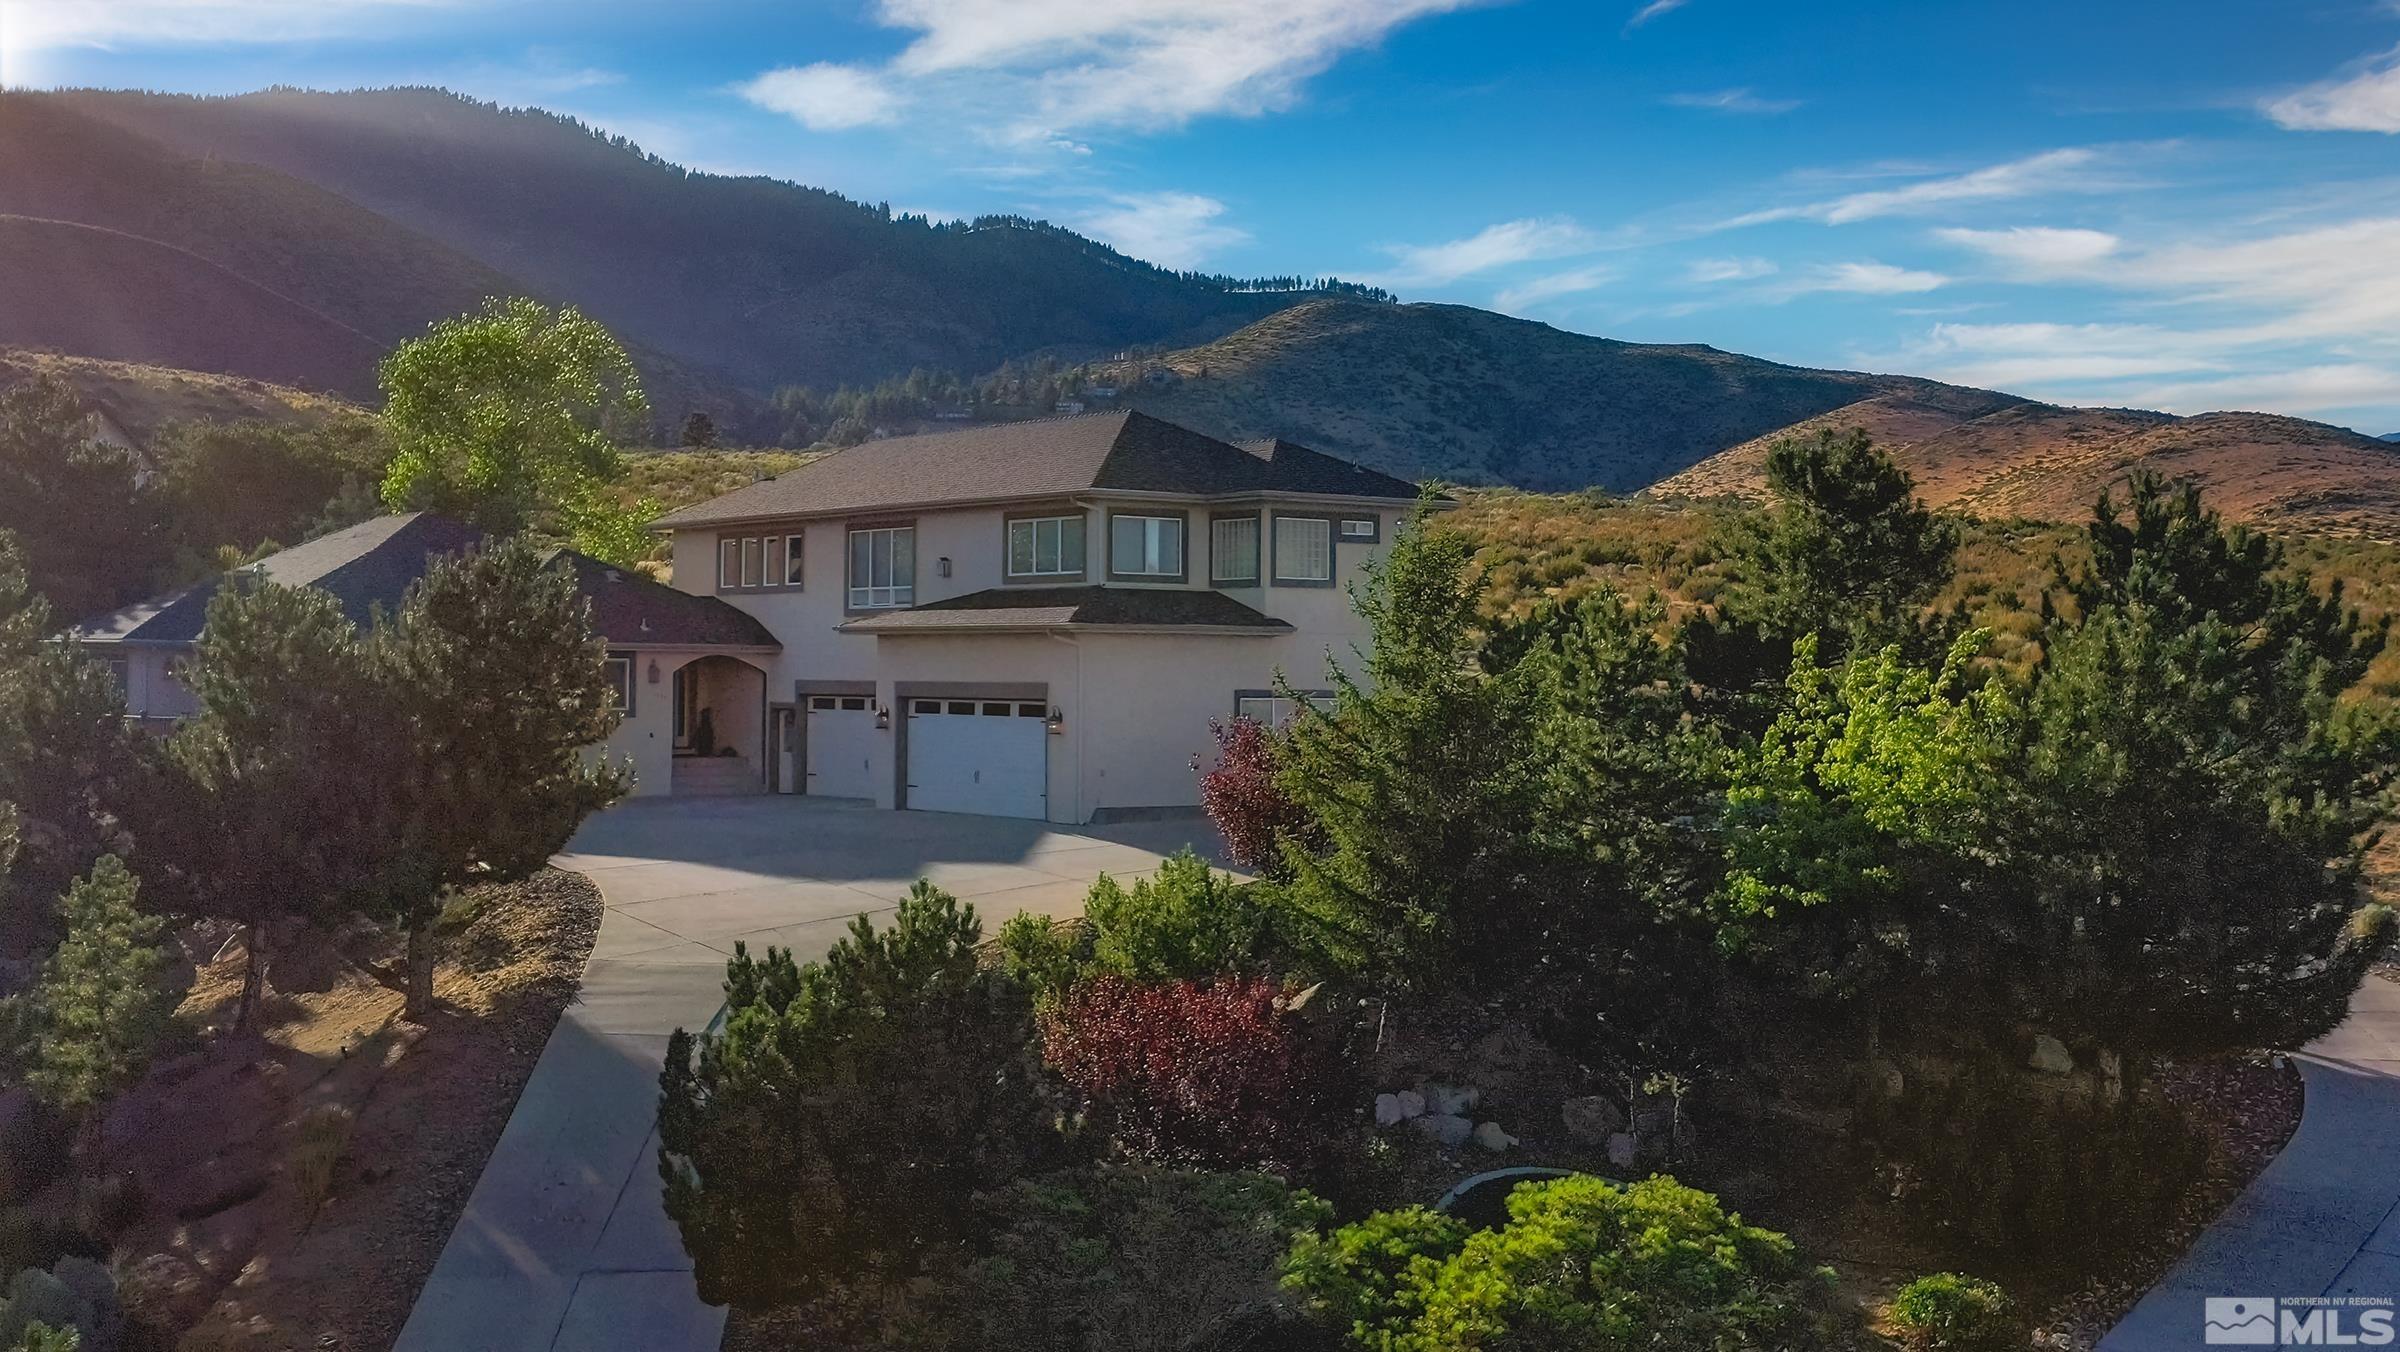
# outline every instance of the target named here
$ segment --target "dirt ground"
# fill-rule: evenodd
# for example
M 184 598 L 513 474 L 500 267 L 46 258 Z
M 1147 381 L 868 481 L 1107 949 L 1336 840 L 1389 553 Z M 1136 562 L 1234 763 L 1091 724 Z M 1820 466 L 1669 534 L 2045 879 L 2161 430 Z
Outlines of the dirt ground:
M 311 945 L 281 945 L 258 1030 L 240 1038 L 205 1031 L 230 1021 L 241 972 L 242 948 L 221 931 L 186 934 L 197 968 L 179 1020 L 202 1031 L 194 1049 L 165 1062 L 111 1114 L 107 1135 L 112 1168 L 132 1174 L 134 1218 L 114 1239 L 128 1304 L 151 1347 L 189 1352 L 373 1352 L 391 1347 L 558 1017 L 574 995 L 603 910 L 595 889 L 581 876 L 550 869 L 522 883 L 477 889 L 452 908 L 436 977 L 437 1013 L 423 1026 L 400 1020 L 398 940 L 365 925 Z

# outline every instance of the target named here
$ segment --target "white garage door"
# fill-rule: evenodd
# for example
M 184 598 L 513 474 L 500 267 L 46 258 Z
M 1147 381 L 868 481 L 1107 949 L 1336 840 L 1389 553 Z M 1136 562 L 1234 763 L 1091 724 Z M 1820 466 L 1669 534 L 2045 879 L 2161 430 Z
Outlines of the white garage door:
M 875 795 L 871 767 L 876 737 L 872 699 L 861 696 L 809 696 L 806 717 L 807 794 L 826 797 L 871 798 Z
M 1046 705 L 1005 701 L 919 699 L 910 701 L 908 737 L 908 808 L 1040 819 L 1046 818 L 1047 747 Z

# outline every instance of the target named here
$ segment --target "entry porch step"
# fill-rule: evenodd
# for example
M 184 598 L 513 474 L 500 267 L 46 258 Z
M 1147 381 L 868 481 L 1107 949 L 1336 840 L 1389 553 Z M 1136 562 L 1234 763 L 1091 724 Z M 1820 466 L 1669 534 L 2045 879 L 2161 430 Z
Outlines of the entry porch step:
M 672 763 L 672 794 L 680 796 L 734 796 L 760 794 L 764 788 L 756 767 L 746 756 L 685 757 L 676 757 Z

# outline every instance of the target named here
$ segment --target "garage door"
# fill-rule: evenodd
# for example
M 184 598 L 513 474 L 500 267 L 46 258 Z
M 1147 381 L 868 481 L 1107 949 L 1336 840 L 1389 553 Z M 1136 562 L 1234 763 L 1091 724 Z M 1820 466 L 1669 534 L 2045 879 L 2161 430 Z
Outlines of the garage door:
M 1039 819 L 1046 818 L 1047 748 L 1046 705 L 1006 701 L 916 699 L 910 702 L 908 737 L 908 808 Z
M 873 798 L 874 790 L 871 768 L 876 739 L 872 699 L 862 696 L 809 696 L 806 717 L 807 794 L 826 797 Z

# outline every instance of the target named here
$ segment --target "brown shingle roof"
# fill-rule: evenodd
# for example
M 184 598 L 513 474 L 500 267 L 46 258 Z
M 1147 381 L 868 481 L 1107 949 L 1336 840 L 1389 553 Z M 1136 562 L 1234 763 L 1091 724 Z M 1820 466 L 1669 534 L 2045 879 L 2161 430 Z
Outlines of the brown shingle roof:
M 984 590 L 919 606 L 852 619 L 838 627 L 845 632 L 880 634 L 941 633 L 961 630 L 1091 628 L 1187 628 L 1252 631 L 1265 636 L 1289 631 L 1293 627 L 1217 591 L 1087 585 L 1055 587 L 1007 587 Z
M 1242 448 L 1136 411 L 1119 411 L 976 427 L 869 442 L 826 456 L 781 476 L 668 514 L 653 524 L 665 528 L 958 503 L 1065 496 L 1094 489 L 1213 496 L 1261 491 L 1409 499 L 1417 489 L 1404 481 L 1278 440 Z

